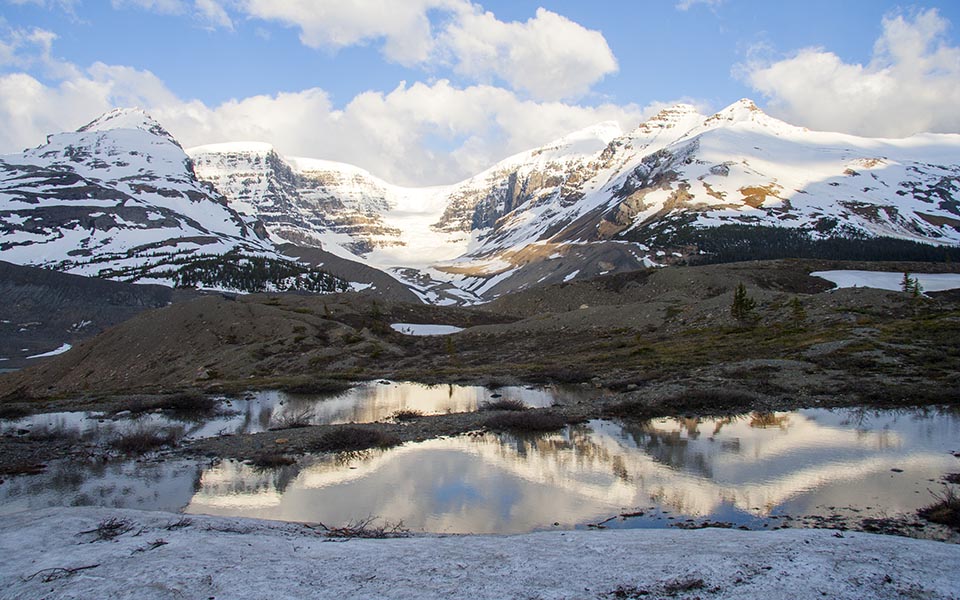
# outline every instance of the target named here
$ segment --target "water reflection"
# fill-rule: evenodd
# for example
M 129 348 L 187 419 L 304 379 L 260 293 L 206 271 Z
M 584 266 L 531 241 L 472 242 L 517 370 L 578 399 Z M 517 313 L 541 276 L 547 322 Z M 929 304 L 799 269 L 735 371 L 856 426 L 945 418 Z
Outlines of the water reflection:
M 666 515 L 748 523 L 777 514 L 822 514 L 831 506 L 880 516 L 912 511 L 930 500 L 922 491 L 944 472 L 957 465 L 947 452 L 960 434 L 960 423 L 953 415 L 910 415 L 887 411 L 874 414 L 869 428 L 851 426 L 849 411 L 808 410 L 792 413 L 758 414 L 732 419 L 666 419 L 640 424 L 594 421 L 559 434 L 529 437 L 490 434 L 424 442 L 353 458 L 347 465 L 329 456 L 302 461 L 299 473 L 280 488 L 265 485 L 265 475 L 243 464 L 226 463 L 204 472 L 199 489 L 186 510 L 192 512 L 339 523 L 376 514 L 416 529 L 437 532 L 518 532 L 550 527 L 555 521 L 568 528 L 622 512 L 644 511 L 646 518 L 628 521 L 620 526 L 655 526 Z
M 350 455 L 304 457 L 295 465 L 267 471 L 233 461 L 200 468 L 184 463 L 100 466 L 86 474 L 60 473 L 13 479 L 0 486 L 0 513 L 28 506 L 85 502 L 201 513 L 338 524 L 375 515 L 419 531 L 503 533 L 585 525 L 624 512 L 644 512 L 643 516 L 609 524 L 622 527 L 664 527 L 672 520 L 695 518 L 759 525 L 779 515 L 825 515 L 846 511 L 865 517 L 910 513 L 930 501 L 927 489 L 946 472 L 958 470 L 958 460 L 950 455 L 960 437 L 960 419 L 950 412 L 804 410 L 790 413 L 760 413 L 724 419 L 661 419 L 643 423 L 594 421 L 553 434 L 524 436 L 488 433 L 409 444 L 389 450 Z
M 291 394 L 279 391 L 254 392 L 241 399 L 224 399 L 218 414 L 201 418 L 157 412 L 129 418 L 111 419 L 101 414 L 86 412 L 64 412 L 33 415 L 22 419 L 0 423 L 0 433 L 9 434 L 30 430 L 38 434 L 72 435 L 96 442 L 106 441 L 123 433 L 146 427 L 181 427 L 187 440 L 229 434 L 255 433 L 293 423 L 312 424 L 330 424 L 375 422 L 388 419 L 399 410 L 416 410 L 426 415 L 474 411 L 481 404 L 495 398 L 516 400 L 529 407 L 547 407 L 559 401 L 579 400 L 587 393 L 579 389 L 556 387 L 539 388 L 511 386 L 492 390 L 481 386 L 442 385 L 430 386 L 416 383 L 381 381 L 360 384 L 340 394 L 313 395 Z

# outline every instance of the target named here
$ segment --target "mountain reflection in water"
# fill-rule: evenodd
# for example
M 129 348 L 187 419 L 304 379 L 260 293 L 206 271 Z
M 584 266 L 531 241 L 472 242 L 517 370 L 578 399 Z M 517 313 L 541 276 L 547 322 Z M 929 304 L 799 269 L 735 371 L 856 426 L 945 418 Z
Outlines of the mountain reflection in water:
M 649 517 L 667 515 L 743 522 L 776 514 L 821 514 L 833 506 L 882 515 L 910 512 L 930 501 L 926 489 L 945 472 L 958 467 L 948 452 L 960 437 L 960 421 L 953 413 L 936 411 L 810 410 L 787 413 L 756 413 L 740 417 L 715 419 L 663 419 L 642 423 L 594 421 L 554 434 L 527 436 L 489 433 L 435 440 L 356 455 L 308 457 L 295 466 L 267 472 L 233 461 L 203 471 L 198 488 L 185 510 L 192 512 L 338 524 L 375 515 L 417 530 L 436 532 L 517 532 L 594 522 L 622 512 L 646 511 Z M 661 526 L 648 521 L 636 520 L 631 526 Z

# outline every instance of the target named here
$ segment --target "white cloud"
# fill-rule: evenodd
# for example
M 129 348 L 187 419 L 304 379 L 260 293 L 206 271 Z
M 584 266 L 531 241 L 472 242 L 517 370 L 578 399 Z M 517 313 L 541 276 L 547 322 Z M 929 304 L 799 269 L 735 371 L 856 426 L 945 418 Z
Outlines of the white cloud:
M 674 6 L 679 10 L 686 11 L 697 5 L 701 5 L 706 6 L 712 9 L 721 5 L 725 0 L 681 0 Z
M 214 26 L 232 30 L 234 26 L 233 22 L 226 10 L 218 0 L 196 0 L 195 5 L 196 13 L 200 16 L 207 22 Z
M 233 23 L 221 0 L 195 0 L 191 3 L 186 0 L 111 0 L 111 4 L 115 9 L 128 8 L 133 8 L 155 12 L 160 14 L 175 15 L 184 15 L 189 14 L 211 28 L 217 28 L 234 29 Z
M 469 5 L 466 0 L 242 0 L 239 4 L 240 10 L 248 15 L 262 20 L 275 21 L 300 29 L 300 41 L 311 48 L 324 48 L 333 50 L 377 40 L 384 40 L 384 54 L 389 60 L 409 66 L 429 61 L 434 51 L 434 38 L 428 12 L 432 10 L 453 11 L 465 10 Z
M 48 85 L 23 72 L 0 76 L 0 152 L 11 152 L 42 143 L 47 133 L 74 129 L 115 106 L 143 106 L 186 146 L 227 141 L 252 140 L 272 142 L 282 153 L 355 163 L 388 180 L 409 185 L 448 183 L 473 175 L 506 156 L 546 143 L 569 132 L 606 120 L 618 120 L 624 128 L 632 128 L 655 108 L 607 105 L 592 107 L 521 99 L 511 91 L 487 85 L 459 88 L 444 80 L 433 83 L 402 84 L 388 93 L 364 92 L 342 107 L 335 107 L 325 91 L 315 88 L 297 92 L 232 100 L 214 107 L 176 97 L 154 74 L 129 67 L 97 63 L 54 85 Z
M 41 69 L 47 76 L 58 79 L 76 76 L 76 69 L 72 64 L 54 57 L 52 53 L 53 42 L 58 38 L 55 33 L 39 28 L 26 29 L 22 28 L 7 29 L 0 29 L 0 68 Z
M 573 131 L 606 120 L 617 120 L 626 128 L 632 127 L 651 112 L 635 106 L 620 107 L 611 105 L 587 107 L 558 103 L 541 103 L 521 99 L 507 89 L 481 85 L 460 89 L 443 80 L 430 84 L 400 85 L 389 93 L 367 92 L 358 95 L 342 108 L 334 107 L 328 95 L 320 89 L 231 101 L 212 108 L 197 102 L 166 105 L 153 110 L 153 114 L 187 146 L 222 141 L 251 140 L 270 141 L 284 154 L 330 159 L 356 164 L 394 183 L 413 185 L 448 183 L 471 176 L 506 156 L 540 145 Z
M 443 38 L 455 58 L 457 71 L 480 80 L 496 77 L 508 83 L 512 88 L 526 91 L 534 97 L 544 99 L 557 99 L 582 96 L 602 77 L 617 70 L 617 62 L 602 33 L 589 30 L 567 18 L 540 7 L 535 16 L 524 23 L 506 23 L 497 19 L 492 12 L 467 12 L 445 32 Z
M 111 5 L 115 8 L 124 8 L 131 7 L 158 12 L 164 14 L 182 14 L 186 12 L 187 8 L 186 3 L 182 0 L 111 0 Z
M 883 33 L 874 45 L 872 60 L 867 65 L 846 63 L 834 53 L 818 48 L 806 48 L 780 61 L 751 62 L 738 68 L 736 74 L 769 99 L 769 111 L 792 122 L 815 129 L 839 131 L 870 136 L 903 137 L 919 132 L 960 132 L 960 48 L 948 44 L 945 37 L 949 22 L 932 9 L 907 18 L 901 15 L 883 18 Z
M 582 96 L 602 77 L 617 70 L 617 62 L 602 33 L 588 29 L 558 14 L 542 8 L 526 22 L 505 22 L 467 0 L 270 0 L 241 0 L 238 9 L 252 17 L 299 28 L 301 43 L 314 48 L 334 50 L 353 45 L 383 41 L 383 54 L 388 60 L 408 66 L 438 67 L 452 65 L 457 73 L 480 82 L 502 81 L 539 99 L 549 100 Z

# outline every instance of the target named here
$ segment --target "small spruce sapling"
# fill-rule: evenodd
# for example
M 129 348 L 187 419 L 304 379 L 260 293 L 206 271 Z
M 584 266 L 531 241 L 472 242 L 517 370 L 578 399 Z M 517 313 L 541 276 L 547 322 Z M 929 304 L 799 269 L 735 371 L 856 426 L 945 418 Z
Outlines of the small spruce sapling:
M 750 318 L 756 305 L 755 300 L 748 296 L 745 285 L 741 282 L 738 285 L 735 291 L 733 301 L 731 307 L 731 313 L 734 318 L 739 321 L 745 321 Z
M 904 272 L 900 283 L 901 291 L 905 292 L 909 292 L 911 288 L 912 284 L 912 279 L 908 272 Z

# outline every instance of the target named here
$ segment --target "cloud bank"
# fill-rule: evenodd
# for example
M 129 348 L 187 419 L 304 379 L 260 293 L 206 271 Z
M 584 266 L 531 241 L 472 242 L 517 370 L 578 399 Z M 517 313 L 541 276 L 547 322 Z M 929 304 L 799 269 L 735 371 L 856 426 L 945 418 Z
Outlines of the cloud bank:
M 881 36 L 876 40 L 871 61 L 866 65 L 846 63 L 835 54 L 821 48 L 805 48 L 779 61 L 754 61 L 738 67 L 737 75 L 769 100 L 768 111 L 786 120 L 815 129 L 844 132 L 868 136 L 904 137 L 920 132 L 960 132 L 960 48 L 947 44 L 945 34 L 950 24 L 934 8 L 911 16 L 897 15 L 883 18 Z
M 447 80 L 399 85 L 389 93 L 371 91 L 359 94 L 342 107 L 335 106 L 322 88 L 231 100 L 215 106 L 177 96 L 152 72 L 98 62 L 84 68 L 53 58 L 54 34 L 40 29 L 8 30 L 0 41 L 0 66 L 12 68 L 30 67 L 47 73 L 44 81 L 24 71 L 0 75 L 0 152 L 13 152 L 42 143 L 48 133 L 74 129 L 116 106 L 144 107 L 186 146 L 241 140 L 265 141 L 274 144 L 281 153 L 350 162 L 398 184 L 415 185 L 450 183 L 471 176 L 503 158 L 604 120 L 617 120 L 626 130 L 633 127 L 657 108 L 613 105 L 585 106 L 566 102 L 529 99 L 505 88 L 482 84 L 459 88 Z

